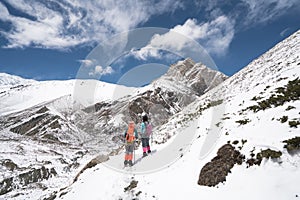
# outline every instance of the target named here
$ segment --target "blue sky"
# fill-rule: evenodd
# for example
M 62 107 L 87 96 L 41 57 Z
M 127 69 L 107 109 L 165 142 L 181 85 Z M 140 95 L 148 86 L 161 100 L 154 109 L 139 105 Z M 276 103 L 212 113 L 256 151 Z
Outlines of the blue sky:
M 93 78 L 115 83 L 125 81 L 124 75 L 131 71 L 140 74 L 144 74 L 146 82 L 162 74 L 167 70 L 167 66 L 184 57 L 173 54 L 178 51 L 184 51 L 190 48 L 188 41 L 192 40 L 201 45 L 212 59 L 220 71 L 228 75 L 232 75 L 247 65 L 251 61 L 300 28 L 300 6 L 297 0 L 236 0 L 232 1 L 214 0 L 201 0 L 181 1 L 167 0 L 163 1 L 151 0 L 144 1 L 136 0 L 125 1 L 121 0 L 84 1 L 76 0 L 54 0 L 50 1 L 30 0 L 0 0 L 0 72 L 4 72 L 38 80 L 71 79 L 78 77 L 80 71 L 85 73 L 84 78 Z M 96 62 L 89 58 L 90 53 L 97 45 L 105 43 L 114 43 L 110 38 L 137 28 L 144 28 L 146 27 L 160 27 L 166 29 L 155 36 L 143 37 L 138 50 L 133 48 L 123 52 L 118 52 L 121 56 L 115 58 L 108 63 Z M 124 41 L 115 45 L 111 52 L 115 52 Z M 173 33 L 184 35 L 184 39 L 180 40 Z M 140 40 L 137 35 L 130 40 Z M 140 66 L 147 68 L 143 73 Z M 144 85 L 138 81 L 137 85 Z M 132 82 L 127 85 L 134 85 Z M 99 60 L 104 59 L 100 56 Z

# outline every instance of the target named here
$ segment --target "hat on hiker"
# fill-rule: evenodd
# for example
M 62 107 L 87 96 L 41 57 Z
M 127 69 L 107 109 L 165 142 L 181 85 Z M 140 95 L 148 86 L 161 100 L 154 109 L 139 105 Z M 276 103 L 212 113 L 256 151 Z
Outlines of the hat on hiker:
M 142 119 L 144 121 L 142 122 L 147 122 L 148 120 L 148 116 L 146 115 L 144 115 Z

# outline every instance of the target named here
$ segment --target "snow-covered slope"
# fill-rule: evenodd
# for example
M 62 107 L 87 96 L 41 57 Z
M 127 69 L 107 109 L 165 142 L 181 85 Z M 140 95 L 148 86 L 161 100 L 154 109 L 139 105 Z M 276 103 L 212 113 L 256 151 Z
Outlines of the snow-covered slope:
M 28 84 L 33 83 L 36 81 L 34 80 L 24 79 L 18 76 L 8 74 L 4 73 L 0 73 L 0 87 L 1 89 L 5 87 L 6 85 L 7 87 L 10 86 L 21 85 L 21 84 L 25 85 Z
M 201 97 L 200 99 L 172 117 L 168 122 L 157 130 L 154 137 L 158 144 L 153 144 L 152 149 L 157 151 L 153 154 L 141 159 L 141 149 L 136 150 L 136 165 L 130 169 L 122 170 L 123 154 L 111 156 L 109 161 L 86 170 L 73 185 L 51 196 L 62 200 L 88 199 L 199 199 L 298 199 L 300 195 L 299 185 L 300 173 L 300 144 L 286 146 L 283 141 L 300 136 L 299 126 L 300 122 L 300 85 L 299 81 L 300 73 L 300 30 L 252 62 L 244 69 Z M 215 179 L 218 175 L 217 171 L 224 166 L 219 166 L 207 177 L 201 176 L 209 161 L 217 155 L 217 151 L 225 144 L 232 146 L 244 156 L 240 165 L 235 165 L 230 171 L 226 178 L 226 182 L 220 183 L 215 187 L 200 186 L 196 183 L 202 182 L 202 178 Z M 266 150 L 278 154 L 277 158 L 260 160 L 260 165 L 252 164 L 259 161 L 259 156 L 265 155 Z M 174 158 L 167 163 L 163 162 L 170 157 Z M 147 163 L 152 166 L 146 170 Z M 168 150 L 169 154 L 163 152 Z M 218 156 L 214 160 L 219 160 Z
M 28 108 L 59 99 L 64 97 L 65 103 L 70 107 L 78 105 L 82 105 L 82 107 L 92 105 L 100 101 L 105 101 L 114 100 L 132 93 L 136 89 L 123 86 L 118 86 L 114 84 L 107 83 L 94 80 L 80 80 L 58 81 L 43 81 L 41 82 L 22 79 L 12 75 L 14 86 L 4 87 L 0 93 L 0 115 L 6 115 L 10 113 L 17 112 Z M 10 83 L 9 80 L 10 75 L 1 74 L 0 81 L 3 82 Z

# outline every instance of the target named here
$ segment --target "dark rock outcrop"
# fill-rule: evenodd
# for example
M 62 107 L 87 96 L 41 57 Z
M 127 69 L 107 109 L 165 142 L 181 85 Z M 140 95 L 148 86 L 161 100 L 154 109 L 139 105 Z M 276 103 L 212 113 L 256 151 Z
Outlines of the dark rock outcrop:
M 284 144 L 285 142 L 284 148 L 286 148 L 288 152 L 292 154 L 297 152 L 300 151 L 300 137 L 294 137 L 294 138 L 283 141 Z
M 254 165 L 260 165 L 262 161 L 263 158 L 269 159 L 270 158 L 274 161 L 278 160 L 282 155 L 282 152 L 278 151 L 272 150 L 268 148 L 268 149 L 260 151 L 262 152 L 257 153 L 256 158 L 253 157 L 247 160 L 246 162 L 249 168 L 250 167 Z
M 128 186 L 124 188 L 124 192 L 130 191 L 135 188 L 137 187 L 138 181 L 132 180 L 129 185 L 130 186 Z
M 199 176 L 198 183 L 199 185 L 208 186 L 215 186 L 222 182 L 226 181 L 226 177 L 231 171 L 231 170 L 235 164 L 242 164 L 243 160 L 244 160 L 244 156 L 231 145 L 230 144 L 226 144 L 219 149 L 217 153 L 217 156 L 212 159 L 211 162 L 207 163 L 202 169 Z
M 30 184 L 39 182 L 46 179 L 47 180 L 51 177 L 57 175 L 57 174 L 54 168 L 50 168 L 50 169 L 43 166 L 40 168 L 36 169 L 32 169 L 27 172 L 17 175 L 19 176 L 7 178 L 0 182 L 0 195 L 6 194 L 7 193 L 11 191 L 15 188 L 17 188 L 21 186 L 26 186 Z
M 16 133 L 24 135 L 34 135 L 36 132 L 33 130 L 32 129 L 37 126 L 36 125 L 41 123 L 43 121 L 48 117 L 48 114 L 43 114 L 36 117 L 32 118 L 28 121 L 10 129 L 10 131 Z
M 3 159 L 5 160 L 2 160 L 0 164 L 10 171 L 13 171 L 19 168 L 17 164 L 15 164 L 12 160 L 8 159 Z

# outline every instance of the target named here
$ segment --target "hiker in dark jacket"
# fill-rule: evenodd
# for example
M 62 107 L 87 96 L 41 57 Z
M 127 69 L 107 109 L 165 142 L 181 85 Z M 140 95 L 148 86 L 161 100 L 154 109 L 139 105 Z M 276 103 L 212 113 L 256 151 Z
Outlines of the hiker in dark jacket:
M 141 124 L 141 138 L 142 142 L 143 154 L 144 157 L 148 155 L 147 153 L 151 153 L 149 141 L 150 140 L 150 136 L 152 133 L 152 127 L 148 120 L 148 116 L 146 115 L 144 115 L 142 119 L 143 122 Z
M 125 139 L 125 150 L 126 148 L 125 157 L 124 165 L 126 166 L 128 163 L 131 167 L 133 164 L 132 160 L 133 158 L 133 154 L 135 142 L 138 137 L 138 134 L 136 128 L 135 130 L 135 125 L 133 121 L 130 121 L 128 127 L 124 135 Z

